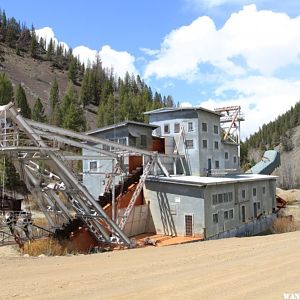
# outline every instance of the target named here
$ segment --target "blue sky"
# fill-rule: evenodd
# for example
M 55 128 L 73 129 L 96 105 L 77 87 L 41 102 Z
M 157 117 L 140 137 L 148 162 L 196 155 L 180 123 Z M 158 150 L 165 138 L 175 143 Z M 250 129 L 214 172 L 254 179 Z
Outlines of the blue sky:
M 164 95 L 172 95 L 175 101 L 185 105 L 198 105 L 211 108 L 227 105 L 241 105 L 247 119 L 242 126 L 243 138 L 258 129 L 263 123 L 271 120 L 288 109 L 300 99 L 300 0 L 273 1 L 269 0 L 137 0 L 83 1 L 53 0 L 49 2 L 29 0 L 0 0 L 0 8 L 5 9 L 8 16 L 13 16 L 29 25 L 34 24 L 38 34 L 48 38 L 52 37 L 72 48 L 83 61 L 92 60 L 98 52 L 104 65 L 113 67 L 116 72 L 122 76 L 126 70 L 141 75 L 150 86 Z

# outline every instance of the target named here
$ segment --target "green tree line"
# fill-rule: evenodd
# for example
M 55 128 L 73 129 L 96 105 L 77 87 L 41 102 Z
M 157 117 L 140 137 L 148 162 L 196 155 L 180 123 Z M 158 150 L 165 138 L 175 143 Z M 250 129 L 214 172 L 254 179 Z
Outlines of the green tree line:
M 251 135 L 245 142 L 248 147 L 255 148 L 259 148 L 263 150 L 270 149 L 275 147 L 281 143 L 284 151 L 288 151 L 292 150 L 293 146 L 291 138 L 293 128 L 300 125 L 300 102 L 298 102 L 290 108 L 290 110 L 279 116 L 273 121 L 262 125 L 257 132 Z

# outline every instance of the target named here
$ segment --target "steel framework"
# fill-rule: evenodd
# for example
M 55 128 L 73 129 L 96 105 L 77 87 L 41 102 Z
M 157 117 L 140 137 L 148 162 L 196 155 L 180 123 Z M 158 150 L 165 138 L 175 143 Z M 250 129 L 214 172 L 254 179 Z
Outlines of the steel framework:
M 151 165 L 146 167 L 147 172 L 143 174 L 138 185 L 138 190 L 141 191 L 147 176 L 152 168 L 158 167 L 166 177 L 170 174 L 160 160 L 165 157 L 174 159 L 183 158 L 179 155 L 167 155 L 128 146 L 53 126 L 37 122 L 23 118 L 12 102 L 0 107 L 1 126 L 0 131 L 0 151 L 9 153 L 17 170 L 46 218 L 50 226 L 50 230 L 54 232 L 73 220 L 77 218 L 81 219 L 99 242 L 111 243 L 111 236 L 117 237 L 117 240 L 129 247 L 133 246 L 131 240 L 124 234 L 123 229 L 132 209 L 136 196 L 136 192 L 120 225 L 118 225 L 110 218 L 77 177 L 77 174 L 65 163 L 70 159 L 85 160 L 84 156 L 78 155 L 74 156 L 66 155 L 61 150 L 62 146 L 67 145 L 81 149 L 91 150 L 101 158 L 113 160 L 115 165 L 121 165 L 124 154 L 138 154 L 144 157 L 143 161 L 152 161 Z M 115 151 L 107 151 L 104 145 L 111 146 Z M 41 166 L 40 162 L 46 164 L 47 168 Z

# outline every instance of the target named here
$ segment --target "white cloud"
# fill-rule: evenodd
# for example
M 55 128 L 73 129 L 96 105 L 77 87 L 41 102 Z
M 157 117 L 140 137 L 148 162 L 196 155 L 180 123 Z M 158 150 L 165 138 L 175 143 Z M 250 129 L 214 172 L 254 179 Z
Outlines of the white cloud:
M 236 105 L 240 105 L 245 115 L 245 120 L 241 125 L 241 129 L 242 137 L 245 138 L 259 129 L 263 124 L 273 120 L 278 116 L 290 109 L 299 99 L 300 84 L 300 80 L 291 81 L 278 79 L 274 77 L 251 76 L 243 79 L 238 79 L 225 83 L 216 90 L 216 98 L 201 102 L 201 106 L 209 109 L 213 109 L 217 107 Z M 220 101 L 218 97 L 227 92 L 232 90 L 236 91 L 241 95 L 237 98 L 233 99 L 229 98 L 226 100 Z
M 132 73 L 137 74 L 138 72 L 134 65 L 135 59 L 132 55 L 125 51 L 117 51 L 113 49 L 110 46 L 106 45 L 102 47 L 102 48 L 99 52 L 100 57 L 102 61 L 104 67 L 110 68 L 112 67 L 116 73 L 120 76 L 124 76 L 127 70 L 131 75 Z
M 233 5 L 234 4 L 246 4 L 250 2 L 254 3 L 254 0 L 251 1 L 247 0 L 185 0 L 185 1 L 187 5 L 197 9 L 202 8 L 211 8 L 221 6 L 225 4 Z
M 42 37 L 45 41 L 46 39 L 46 45 L 48 45 L 52 37 L 53 43 L 54 41 L 57 46 L 57 44 L 61 44 L 68 52 L 69 47 L 66 43 L 58 41 L 58 40 L 55 36 L 53 29 L 49 27 L 43 27 L 45 28 L 37 29 L 35 31 L 36 35 L 40 38 Z
M 150 56 L 154 56 L 158 54 L 159 54 L 160 51 L 156 49 L 142 48 L 140 48 L 141 51 Z
M 73 55 L 79 58 L 79 60 L 85 64 L 87 66 L 93 62 L 94 62 L 97 54 L 97 50 L 93 50 L 85 46 L 78 46 L 73 49 Z
M 88 63 L 92 63 L 96 60 L 96 55 L 99 54 L 102 62 L 103 67 L 108 68 L 112 68 L 118 76 L 123 77 L 127 70 L 131 74 L 138 74 L 138 72 L 134 65 L 135 61 L 135 57 L 129 53 L 125 51 L 118 51 L 113 49 L 108 45 L 104 45 L 99 51 L 91 49 L 85 46 L 81 45 L 74 48 L 73 51 L 73 55 L 80 58 L 79 59 L 87 65 Z M 51 38 L 57 43 L 59 43 L 56 37 L 52 28 L 48 27 L 44 27 L 35 31 L 37 35 L 46 39 L 46 43 L 48 44 Z M 68 50 L 69 48 L 67 44 L 63 42 L 59 42 L 61 44 Z
M 180 107 L 185 108 L 189 108 L 194 106 L 189 102 L 181 102 L 180 105 Z
M 157 78 L 170 77 L 185 79 L 189 80 L 197 78 L 196 75 L 201 73 L 202 64 L 206 64 L 231 76 L 239 76 L 244 74 L 251 70 L 259 71 L 261 74 L 270 75 L 280 68 L 292 64 L 299 64 L 300 44 L 300 16 L 296 18 L 291 18 L 285 14 L 281 13 L 275 13 L 271 11 L 257 11 L 256 5 L 250 5 L 245 7 L 237 13 L 232 14 L 222 28 L 218 30 L 215 25 L 212 19 L 206 16 L 198 18 L 190 24 L 174 30 L 164 38 L 159 54 L 146 66 L 145 73 L 145 77 L 156 76 Z M 237 58 L 243 59 L 241 64 Z

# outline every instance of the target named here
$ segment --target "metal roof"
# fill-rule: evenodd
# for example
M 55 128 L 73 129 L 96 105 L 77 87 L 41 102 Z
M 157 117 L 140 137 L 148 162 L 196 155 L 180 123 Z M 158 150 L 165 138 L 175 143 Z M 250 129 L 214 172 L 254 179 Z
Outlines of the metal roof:
M 157 125 L 142 123 L 143 122 L 129 121 L 126 121 L 122 122 L 110 125 L 103 127 L 90 130 L 84 133 L 88 135 L 96 133 L 105 131 L 116 128 L 128 126 L 126 125 L 132 125 L 145 127 L 149 127 L 153 129 L 157 128 L 158 127 Z
M 166 113 L 180 111 L 202 111 L 210 113 L 215 115 L 220 116 L 220 113 L 214 111 L 201 107 L 164 107 L 166 108 L 161 108 L 145 112 L 144 114 L 146 115 L 155 114 Z
M 219 177 L 205 177 L 195 176 L 173 175 L 169 176 L 171 177 L 159 176 L 148 176 L 147 180 L 150 181 L 170 183 L 176 184 L 191 185 L 199 186 L 216 185 L 235 183 L 248 182 L 266 180 L 274 179 L 275 180 L 278 176 L 263 175 L 257 174 L 234 174 L 229 176 Z

